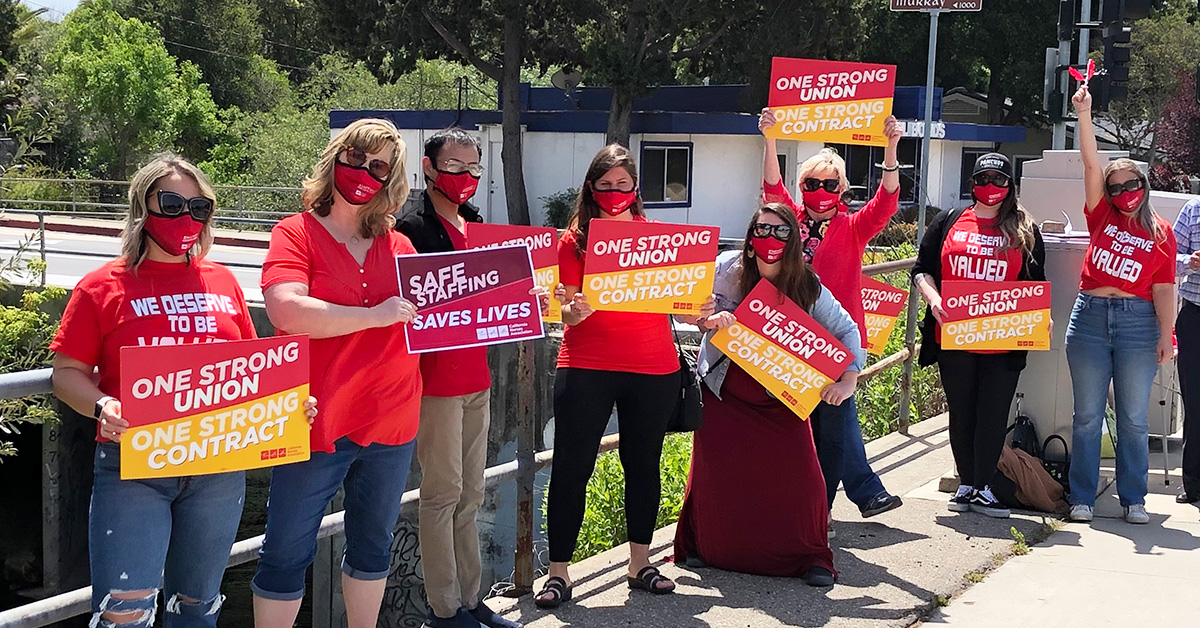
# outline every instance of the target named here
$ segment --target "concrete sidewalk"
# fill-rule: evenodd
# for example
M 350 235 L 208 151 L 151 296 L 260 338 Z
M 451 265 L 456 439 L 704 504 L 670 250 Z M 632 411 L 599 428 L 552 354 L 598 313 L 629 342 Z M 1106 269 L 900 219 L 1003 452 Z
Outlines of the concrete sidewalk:
M 1019 514 L 1008 520 L 996 520 L 972 513 L 954 514 L 945 509 L 946 496 L 935 491 L 939 478 L 952 466 L 945 415 L 913 425 L 912 436 L 891 435 L 868 444 L 868 455 L 890 491 L 906 496 L 903 508 L 864 521 L 852 504 L 839 495 L 834 511 L 837 537 L 832 543 L 841 580 L 835 588 L 811 589 L 798 579 L 773 578 L 663 564 L 662 571 L 679 583 L 676 594 L 659 597 L 628 589 L 626 582 L 628 550 L 623 546 L 572 566 L 575 600 L 552 612 L 537 610 L 529 596 L 518 600 L 488 600 L 497 610 L 534 628 L 577 626 L 724 627 L 728 626 L 765 627 L 785 626 L 906 627 L 930 616 L 939 602 L 958 593 L 1012 552 L 1011 527 L 1034 539 L 1046 528 L 1040 515 Z M 656 533 L 652 551 L 653 560 L 665 561 L 670 557 L 673 525 Z M 733 516 L 754 516 L 750 513 L 729 513 Z
M 1197 506 L 1175 504 L 1174 497 L 1180 487 L 1180 476 L 1176 465 L 1169 487 L 1163 485 L 1162 454 L 1151 454 L 1150 494 L 1146 499 L 1152 522 L 1146 526 L 1124 523 L 1114 483 L 1097 501 L 1096 520 L 1091 524 L 1068 523 L 1032 549 L 1030 554 L 1016 557 L 938 612 L 925 624 L 970 628 L 1009 628 L 1015 626 L 1054 626 L 1058 628 L 1093 628 L 1101 626 L 1151 626 L 1169 628 L 1200 626 L 1200 555 L 1193 552 L 1200 547 L 1200 526 Z M 1180 454 L 1173 448 L 1169 459 L 1177 465 Z

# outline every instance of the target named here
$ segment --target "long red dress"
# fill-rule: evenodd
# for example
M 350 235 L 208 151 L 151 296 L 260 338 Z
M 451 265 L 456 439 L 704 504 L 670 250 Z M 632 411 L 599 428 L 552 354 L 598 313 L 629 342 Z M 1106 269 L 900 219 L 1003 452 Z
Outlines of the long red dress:
M 704 421 L 695 436 L 688 484 L 674 541 L 675 561 L 682 564 L 688 556 L 697 556 L 709 566 L 731 571 L 771 576 L 799 577 L 816 565 L 834 571 L 832 551 L 828 545 L 826 492 L 810 425 L 773 397 L 745 371 L 731 364 L 723 383 L 721 400 L 704 387 Z

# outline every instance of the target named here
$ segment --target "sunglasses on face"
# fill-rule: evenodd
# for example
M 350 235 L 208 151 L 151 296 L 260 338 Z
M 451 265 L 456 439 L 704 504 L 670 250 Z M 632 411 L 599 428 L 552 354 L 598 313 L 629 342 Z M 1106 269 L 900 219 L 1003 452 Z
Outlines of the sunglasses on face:
M 212 215 L 214 208 L 214 200 L 204 197 L 186 198 L 176 192 L 160 190 L 156 194 L 160 214 L 167 217 L 178 217 L 188 213 L 196 222 L 205 222 Z
M 370 175 L 381 182 L 386 182 L 391 172 L 391 166 L 388 162 L 378 159 L 372 159 L 367 163 L 368 160 L 365 152 L 357 148 L 352 147 L 348 147 L 343 150 L 342 154 L 345 159 L 345 165 L 355 168 L 367 170 Z
M 771 236 L 780 241 L 785 242 L 789 240 L 792 233 L 792 226 L 785 224 L 772 224 L 759 222 L 754 224 L 752 233 L 754 237 L 763 238 Z
M 478 163 L 466 163 L 456 159 L 447 159 L 442 162 L 443 168 L 437 171 L 452 175 L 467 172 L 476 179 L 480 179 L 485 169 Z
M 1000 173 L 989 174 L 985 173 L 979 173 L 972 177 L 973 184 L 977 186 L 982 186 L 990 183 L 998 187 L 1007 188 L 1010 184 L 1010 180 L 1004 175 Z
M 804 190 L 808 192 L 814 192 L 821 188 L 830 193 L 836 193 L 841 183 L 839 179 L 828 179 L 806 178 L 803 182 Z
M 1117 183 L 1107 184 L 1106 188 L 1110 196 L 1116 196 L 1126 191 L 1132 192 L 1143 189 L 1144 185 L 1140 178 L 1134 178 L 1122 183 Z

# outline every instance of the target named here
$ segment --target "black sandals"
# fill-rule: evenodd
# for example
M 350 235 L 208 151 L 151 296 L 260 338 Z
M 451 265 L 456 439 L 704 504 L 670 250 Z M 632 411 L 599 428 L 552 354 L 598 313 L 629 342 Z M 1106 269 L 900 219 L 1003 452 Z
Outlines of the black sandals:
M 572 596 L 573 586 L 568 586 L 563 578 L 556 576 L 552 576 L 547 581 L 543 588 L 534 598 L 535 604 L 538 608 L 547 609 L 557 608 L 563 603 L 571 600 Z M 554 596 L 548 598 L 542 597 L 549 593 Z
M 660 573 L 658 569 L 652 566 L 647 566 L 639 571 L 637 577 L 627 576 L 628 585 L 630 589 L 638 589 L 647 591 L 653 594 L 660 595 L 674 592 L 675 588 L 675 583 Z M 669 582 L 671 586 L 667 587 L 661 587 L 657 586 L 662 582 Z

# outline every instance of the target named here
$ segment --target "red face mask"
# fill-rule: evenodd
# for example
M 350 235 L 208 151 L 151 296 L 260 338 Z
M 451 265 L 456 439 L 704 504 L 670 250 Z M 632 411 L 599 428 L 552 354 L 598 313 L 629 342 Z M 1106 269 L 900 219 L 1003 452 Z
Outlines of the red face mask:
M 452 173 L 439 170 L 436 178 L 433 183 L 433 187 L 440 192 L 449 200 L 459 205 L 467 202 L 475 193 L 478 187 L 480 178 L 472 176 L 470 172 Z
M 618 190 L 600 191 L 593 189 L 592 196 L 603 211 L 611 216 L 616 216 L 622 214 L 632 206 L 636 200 L 638 191 L 634 190 L 627 192 L 623 192 Z
M 1145 189 L 1133 191 L 1124 191 L 1117 195 L 1112 197 L 1112 204 L 1121 211 L 1128 213 L 1137 210 L 1142 204 L 1145 194 Z
M 334 184 L 336 189 L 346 201 L 353 205 L 363 205 L 372 200 L 383 187 L 384 183 L 373 177 L 366 168 L 358 168 L 338 162 L 334 168 Z
M 190 215 L 186 214 L 176 217 L 166 217 L 148 213 L 145 224 L 146 234 L 168 254 L 175 256 L 181 256 L 188 252 L 197 241 L 205 223 L 192 219 Z
M 768 264 L 773 264 L 782 259 L 786 246 L 786 242 L 782 242 L 771 236 L 765 237 L 751 237 L 751 244 L 757 258 Z
M 983 205 L 994 206 L 998 204 L 1008 197 L 1009 189 L 990 183 L 981 186 L 977 185 L 972 187 L 972 194 L 975 201 Z
M 836 207 L 841 199 L 840 193 L 829 192 L 822 188 L 812 191 L 806 191 L 802 192 L 802 198 L 804 206 L 811 211 L 818 213 L 824 213 Z

